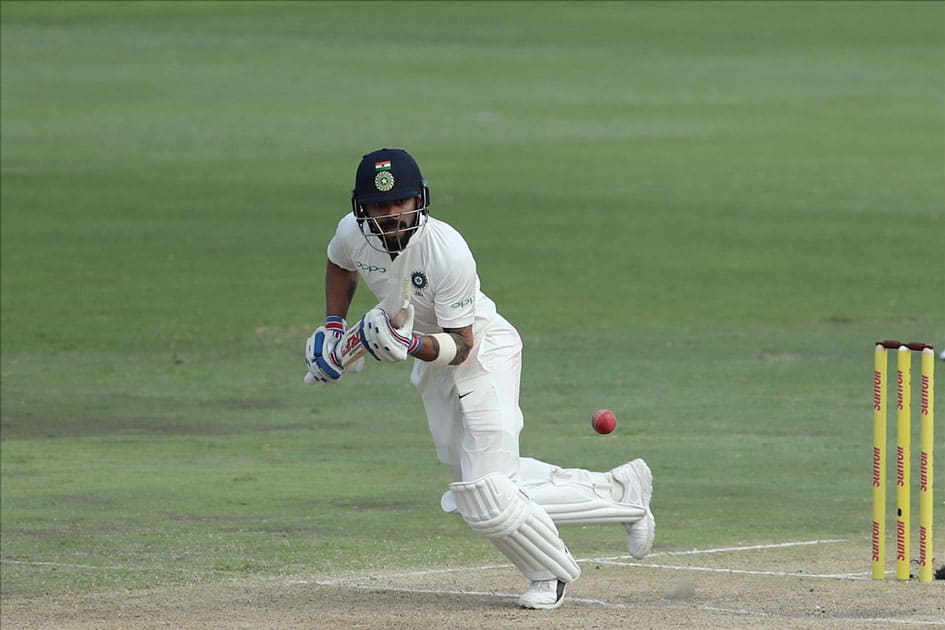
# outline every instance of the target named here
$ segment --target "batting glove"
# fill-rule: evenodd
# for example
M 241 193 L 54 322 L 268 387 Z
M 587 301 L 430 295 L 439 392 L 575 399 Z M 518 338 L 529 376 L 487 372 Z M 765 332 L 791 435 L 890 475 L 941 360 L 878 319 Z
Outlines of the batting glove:
M 373 308 L 365 314 L 359 323 L 359 333 L 363 347 L 378 361 L 395 362 L 404 361 L 408 355 L 414 354 L 422 343 L 420 336 L 413 334 L 412 330 L 414 318 L 414 308 L 411 303 L 405 310 L 406 315 L 403 325 L 396 327 L 382 308 Z
M 313 334 L 306 342 L 305 357 L 308 370 L 305 380 L 306 384 L 322 383 L 333 384 L 338 382 L 342 377 L 344 370 L 334 353 L 334 349 L 346 331 L 346 323 L 343 318 L 336 316 L 329 316 L 323 325 L 317 328 Z

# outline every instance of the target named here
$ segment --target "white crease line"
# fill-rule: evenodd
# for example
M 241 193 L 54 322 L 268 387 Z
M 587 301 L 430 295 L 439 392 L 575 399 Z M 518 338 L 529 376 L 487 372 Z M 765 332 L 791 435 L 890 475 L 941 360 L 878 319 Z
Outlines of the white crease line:
M 819 574 L 799 572 L 787 572 L 756 570 L 674 565 L 652 563 L 628 562 L 623 562 L 600 560 L 599 563 L 614 566 L 623 566 L 686 571 L 749 575 L 762 575 L 780 577 L 798 577 L 828 579 L 866 579 L 867 575 L 858 573 L 850 574 Z
M 780 543 L 762 544 L 743 546 L 728 547 L 700 550 L 677 551 L 661 552 L 651 555 L 683 555 L 706 554 L 741 551 L 764 550 L 801 546 L 805 546 L 837 543 L 846 542 L 846 539 L 823 539 L 825 540 L 793 541 Z
M 474 567 L 458 567 L 411 571 L 389 574 L 363 575 L 354 577 L 323 580 L 315 583 L 327 586 L 361 582 L 367 579 L 376 580 L 405 577 L 420 577 L 464 571 L 478 571 L 511 568 L 511 564 L 499 564 Z M 713 554 L 718 553 L 744 551 L 750 551 L 846 542 L 846 539 L 827 539 L 825 540 L 799 541 L 777 543 L 716 548 L 701 550 L 697 549 L 681 551 L 660 552 L 649 554 L 648 558 L 667 556 Z M 620 556 L 600 557 L 577 559 L 577 563 L 596 563 L 625 561 L 621 563 L 630 566 L 643 566 L 626 554 Z
M 824 540 L 798 541 L 779 543 L 726 547 L 707 549 L 697 549 L 678 551 L 655 552 L 647 555 L 648 558 L 667 556 L 699 555 L 746 551 L 753 551 L 786 548 L 791 547 L 830 544 L 846 542 L 846 539 L 826 539 Z M 616 560 L 630 558 L 626 555 L 617 556 L 594 558 L 589 558 L 584 561 L 599 561 Z

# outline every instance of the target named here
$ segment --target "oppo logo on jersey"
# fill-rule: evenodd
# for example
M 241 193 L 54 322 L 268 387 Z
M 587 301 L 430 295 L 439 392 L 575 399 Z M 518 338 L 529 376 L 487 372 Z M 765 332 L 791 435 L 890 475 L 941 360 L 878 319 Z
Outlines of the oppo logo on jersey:
M 356 265 L 359 269 L 367 272 L 368 273 L 378 272 L 381 273 L 387 273 L 387 268 L 382 266 L 373 265 L 369 265 L 357 260 Z
M 451 308 L 456 309 L 462 308 L 466 306 L 471 305 L 474 301 L 474 297 L 468 297 L 460 301 L 451 304 Z

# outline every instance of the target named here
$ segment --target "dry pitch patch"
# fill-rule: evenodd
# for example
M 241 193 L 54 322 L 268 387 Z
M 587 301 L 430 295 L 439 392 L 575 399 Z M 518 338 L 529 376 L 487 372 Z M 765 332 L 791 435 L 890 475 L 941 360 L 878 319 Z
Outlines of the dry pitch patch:
M 514 607 L 515 598 L 526 586 L 520 575 L 509 565 L 501 565 L 365 575 L 272 577 L 139 590 L 82 594 L 3 601 L 0 618 L 4 628 L 568 628 L 844 628 L 945 627 L 945 580 L 927 584 L 868 580 L 867 541 L 813 541 L 806 543 L 654 554 L 639 563 L 624 557 L 582 559 L 583 576 L 569 588 L 566 604 L 556 611 L 526 611 Z

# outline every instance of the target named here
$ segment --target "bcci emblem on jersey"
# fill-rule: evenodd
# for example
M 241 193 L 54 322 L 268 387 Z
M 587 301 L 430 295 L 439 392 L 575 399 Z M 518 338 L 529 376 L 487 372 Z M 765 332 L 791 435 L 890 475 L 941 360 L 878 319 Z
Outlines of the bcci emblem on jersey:
M 426 275 L 421 271 L 416 271 L 411 273 L 411 283 L 414 289 L 416 295 L 420 295 L 421 291 L 428 285 L 428 279 Z

